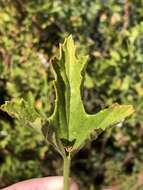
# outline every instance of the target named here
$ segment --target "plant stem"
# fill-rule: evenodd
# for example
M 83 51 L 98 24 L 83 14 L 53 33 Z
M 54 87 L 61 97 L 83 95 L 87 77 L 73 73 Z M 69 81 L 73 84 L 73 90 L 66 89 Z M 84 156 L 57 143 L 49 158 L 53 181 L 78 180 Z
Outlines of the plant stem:
M 71 160 L 70 153 L 67 154 L 69 155 L 64 156 L 63 160 L 64 162 L 63 166 L 63 170 L 64 184 L 64 190 L 69 190 L 69 182 L 70 168 L 70 164 Z

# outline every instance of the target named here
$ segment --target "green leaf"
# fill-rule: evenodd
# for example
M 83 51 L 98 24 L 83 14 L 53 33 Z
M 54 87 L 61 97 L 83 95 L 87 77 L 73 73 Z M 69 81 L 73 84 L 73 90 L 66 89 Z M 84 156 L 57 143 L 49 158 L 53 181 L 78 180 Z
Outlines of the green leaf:
M 15 118 L 19 121 L 22 126 L 31 127 L 32 127 L 38 131 L 40 130 L 41 132 L 41 124 L 42 120 L 39 115 L 34 108 L 25 101 L 22 99 L 18 100 L 20 99 L 14 99 L 11 101 L 6 101 L 5 104 L 0 107 L 0 109 L 6 112 L 11 116 Z
M 99 130 L 104 130 L 111 125 L 115 124 L 121 121 L 135 111 L 131 105 L 125 105 L 121 106 L 116 104 L 106 109 L 105 109 L 94 115 L 89 115 L 85 112 L 82 101 L 81 96 L 81 90 L 83 85 L 83 81 L 86 67 L 87 56 L 80 55 L 76 55 L 76 49 L 71 35 L 67 38 L 66 38 L 63 44 L 60 44 L 60 53 L 58 58 L 54 60 L 53 65 L 52 63 L 52 68 L 55 78 L 54 84 L 56 93 L 55 107 L 54 111 L 52 115 L 48 120 L 49 124 L 49 128 L 53 131 L 53 135 L 54 135 L 56 139 L 60 140 L 64 147 L 68 151 L 72 151 L 80 148 L 84 144 L 85 140 L 89 138 L 92 131 Z M 46 136 L 49 137 L 49 135 Z
M 53 114 L 47 119 L 40 116 L 35 110 L 33 106 L 31 101 L 27 102 L 22 99 L 21 100 L 15 99 L 2 105 L 1 109 L 6 112 L 10 115 L 18 119 L 21 125 L 35 128 L 37 130 L 41 131 L 50 144 L 51 143 L 60 154 L 64 155 L 65 151 L 70 152 L 77 150 L 84 145 L 85 141 L 90 138 L 93 133 L 97 135 L 102 131 L 108 128 L 108 127 L 121 121 L 134 112 L 133 106 L 129 105 L 122 105 L 115 104 L 106 109 L 103 110 L 96 114 L 92 115 L 86 114 L 81 97 L 81 93 L 84 79 L 87 60 L 87 56 L 84 56 L 76 53 L 76 48 L 73 41 L 72 36 L 67 37 L 62 45 L 60 44 L 59 56 L 53 61 L 52 66 L 52 70 L 55 78 L 54 83 L 55 90 L 56 94 L 55 106 Z

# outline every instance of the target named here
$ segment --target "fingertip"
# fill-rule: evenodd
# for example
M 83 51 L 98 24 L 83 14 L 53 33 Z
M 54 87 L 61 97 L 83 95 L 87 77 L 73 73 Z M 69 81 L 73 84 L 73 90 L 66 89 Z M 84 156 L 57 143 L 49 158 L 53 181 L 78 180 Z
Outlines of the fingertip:
M 61 176 L 53 176 L 55 177 L 51 176 L 53 177 L 48 177 L 36 179 L 33 179 L 21 182 L 18 183 L 3 189 L 1 190 L 63 190 L 63 177 Z M 75 181 L 71 179 L 70 182 L 70 190 L 78 190 L 78 187 Z
M 63 190 L 63 177 L 61 176 L 56 176 L 54 177 L 49 177 L 48 176 L 47 181 L 46 184 L 47 182 L 46 189 L 44 190 Z M 78 190 L 78 187 L 76 182 L 72 179 L 70 179 L 70 190 Z
M 71 178 L 70 189 L 71 190 L 79 190 L 77 183 L 72 179 Z

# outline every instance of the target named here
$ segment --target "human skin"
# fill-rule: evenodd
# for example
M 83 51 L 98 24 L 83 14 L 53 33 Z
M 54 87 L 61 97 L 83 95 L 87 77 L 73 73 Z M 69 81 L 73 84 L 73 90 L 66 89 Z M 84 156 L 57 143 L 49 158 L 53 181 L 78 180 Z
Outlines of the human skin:
M 59 176 L 54 176 L 56 177 L 49 177 L 33 179 L 28 180 L 20 182 L 5 188 L 1 189 L 2 190 L 63 190 L 63 177 Z M 78 190 L 77 184 L 72 180 L 70 182 L 70 190 Z

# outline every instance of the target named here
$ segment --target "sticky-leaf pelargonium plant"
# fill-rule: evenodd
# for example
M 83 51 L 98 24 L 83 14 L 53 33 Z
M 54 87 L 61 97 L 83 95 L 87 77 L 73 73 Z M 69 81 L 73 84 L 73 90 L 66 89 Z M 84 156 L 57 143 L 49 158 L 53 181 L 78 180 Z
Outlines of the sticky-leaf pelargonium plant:
M 18 119 L 21 125 L 28 127 L 32 127 L 41 132 L 49 143 L 59 152 L 63 159 L 64 190 L 69 190 L 69 178 L 70 168 L 71 156 L 81 148 L 89 138 L 91 133 L 93 132 L 103 131 L 108 128 L 108 127 L 121 121 L 134 112 L 133 106 L 129 105 L 123 105 L 115 104 L 106 109 L 104 109 L 97 113 L 92 115 L 86 114 L 81 97 L 81 93 L 86 66 L 87 60 L 87 56 L 80 55 L 76 55 L 76 49 L 71 35 L 65 39 L 64 44 L 60 44 L 59 51 L 59 56 L 53 61 L 51 65 L 55 80 L 53 81 L 56 95 L 54 111 L 52 115 L 48 118 L 45 118 L 39 114 L 36 110 L 23 99 L 20 100 L 16 99 L 7 102 L 3 105 L 1 107 L 2 110 L 7 112 L 10 115 Z

